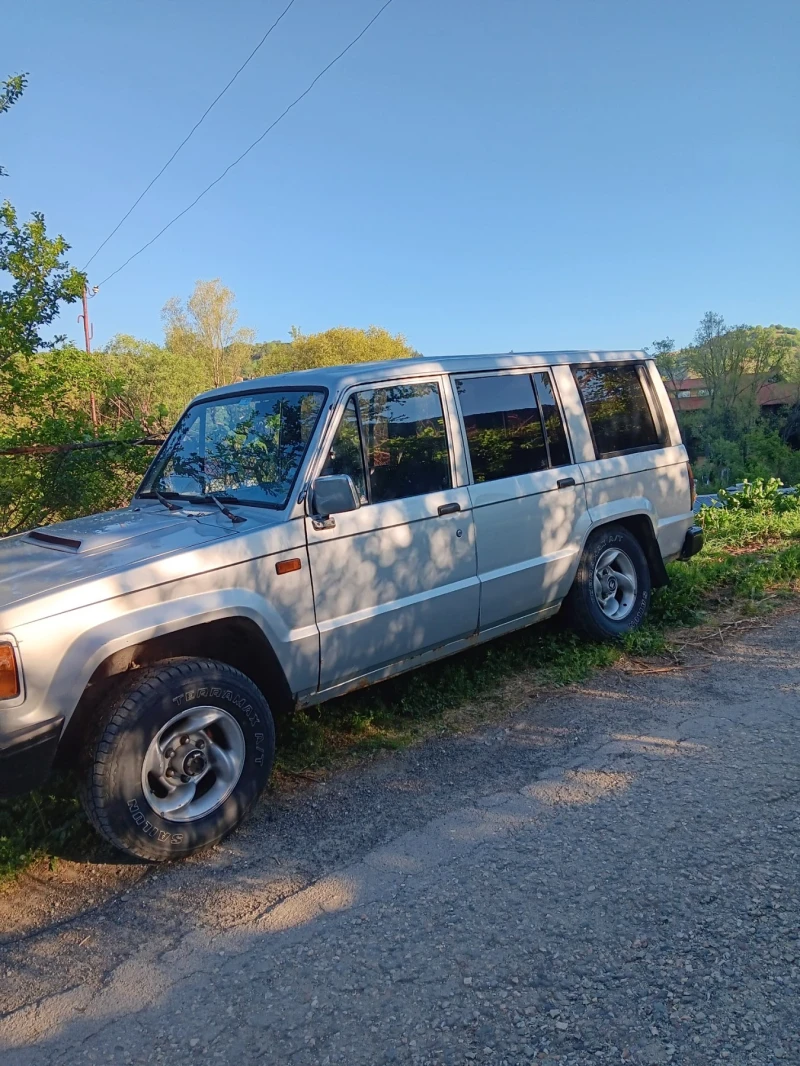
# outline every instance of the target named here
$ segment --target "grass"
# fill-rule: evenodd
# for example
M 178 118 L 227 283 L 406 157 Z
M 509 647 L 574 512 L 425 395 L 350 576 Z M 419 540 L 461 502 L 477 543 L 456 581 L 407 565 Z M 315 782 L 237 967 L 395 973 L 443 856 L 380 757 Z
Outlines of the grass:
M 781 514 L 707 509 L 701 513 L 707 539 L 703 552 L 689 562 L 670 565 L 670 586 L 655 592 L 647 625 L 620 645 L 601 645 L 582 641 L 557 619 L 497 640 L 387 682 L 292 716 L 280 728 L 276 780 L 319 771 L 345 759 L 362 758 L 376 751 L 401 748 L 431 734 L 470 727 L 524 701 L 535 688 L 565 685 L 586 679 L 595 670 L 613 664 L 622 654 L 651 655 L 665 651 L 669 630 L 700 624 L 722 608 L 733 606 L 744 615 L 769 609 L 776 596 L 790 593 L 800 577 L 800 511 Z M 90 859 L 101 847 L 84 820 L 70 778 L 56 778 L 46 790 L 0 804 L 0 881 L 11 878 L 37 860 L 62 856 Z

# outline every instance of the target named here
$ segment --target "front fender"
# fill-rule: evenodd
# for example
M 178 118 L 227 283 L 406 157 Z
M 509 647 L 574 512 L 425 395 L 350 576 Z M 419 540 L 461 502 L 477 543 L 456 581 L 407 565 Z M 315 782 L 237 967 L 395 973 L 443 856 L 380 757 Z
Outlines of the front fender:
M 52 676 L 44 691 L 29 694 L 40 704 L 37 717 L 59 714 L 69 719 L 94 672 L 107 658 L 129 647 L 191 627 L 227 618 L 246 618 L 257 625 L 271 646 L 293 693 L 316 687 L 318 678 L 318 634 L 314 623 L 291 630 L 279 612 L 270 602 L 255 592 L 240 588 L 202 593 L 123 611 L 117 599 L 76 612 L 76 618 L 53 618 L 34 626 L 21 642 L 28 678 L 46 676 L 46 662 L 39 662 L 43 649 L 64 647 L 53 672 L 52 650 L 49 665 Z M 73 636 L 64 644 L 63 628 L 67 621 Z

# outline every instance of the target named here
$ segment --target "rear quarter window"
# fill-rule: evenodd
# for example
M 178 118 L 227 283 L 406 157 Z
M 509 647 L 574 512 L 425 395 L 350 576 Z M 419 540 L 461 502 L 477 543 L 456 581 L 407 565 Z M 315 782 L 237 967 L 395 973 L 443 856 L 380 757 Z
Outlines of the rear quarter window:
M 598 458 L 662 447 L 661 435 L 655 421 L 641 377 L 641 369 L 638 364 L 574 367 L 573 372 L 583 403 L 592 434 Z

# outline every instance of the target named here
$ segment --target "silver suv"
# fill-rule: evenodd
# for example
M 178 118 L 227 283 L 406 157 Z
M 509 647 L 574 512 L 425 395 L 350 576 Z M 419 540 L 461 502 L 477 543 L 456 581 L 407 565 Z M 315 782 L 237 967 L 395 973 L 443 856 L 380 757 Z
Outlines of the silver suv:
M 616 639 L 642 624 L 653 588 L 667 582 L 664 562 L 699 551 L 702 533 L 692 525 L 693 481 L 674 415 L 655 365 L 640 352 L 569 352 L 419 359 L 323 369 L 249 381 L 202 395 L 192 402 L 153 462 L 129 508 L 32 531 L 0 542 L 0 793 L 10 795 L 41 785 L 54 763 L 80 770 L 87 812 L 97 829 L 117 847 L 147 860 L 175 859 L 218 840 L 242 819 L 268 781 L 274 756 L 273 712 L 315 704 L 569 609 L 574 626 L 592 639 Z

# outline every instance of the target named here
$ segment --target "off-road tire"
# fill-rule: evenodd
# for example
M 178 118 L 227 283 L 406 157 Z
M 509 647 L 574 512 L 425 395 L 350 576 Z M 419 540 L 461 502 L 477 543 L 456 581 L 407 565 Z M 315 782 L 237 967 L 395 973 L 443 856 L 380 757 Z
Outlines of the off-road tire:
M 572 587 L 565 602 L 566 611 L 570 624 L 580 635 L 592 640 L 605 642 L 618 640 L 641 626 L 649 610 L 652 586 L 649 566 L 643 550 L 637 538 L 623 526 L 614 524 L 603 527 L 591 534 L 584 549 Z M 610 548 L 618 548 L 626 554 L 634 566 L 638 585 L 634 604 L 628 615 L 620 622 L 608 617 L 602 610 L 595 594 L 593 577 L 598 558 Z
M 82 803 L 94 828 L 115 847 L 139 859 L 155 862 L 179 859 L 218 842 L 244 818 L 268 782 L 274 758 L 275 734 L 272 713 L 263 693 L 243 674 L 229 665 L 210 660 L 184 659 L 158 664 L 135 672 L 128 683 L 116 689 L 108 705 L 87 738 L 82 757 Z M 245 757 L 241 775 L 231 794 L 216 809 L 196 821 L 178 822 L 160 817 L 149 804 L 142 786 L 142 766 L 146 751 L 156 734 L 179 711 L 202 706 L 220 706 L 237 720 L 245 739 Z

